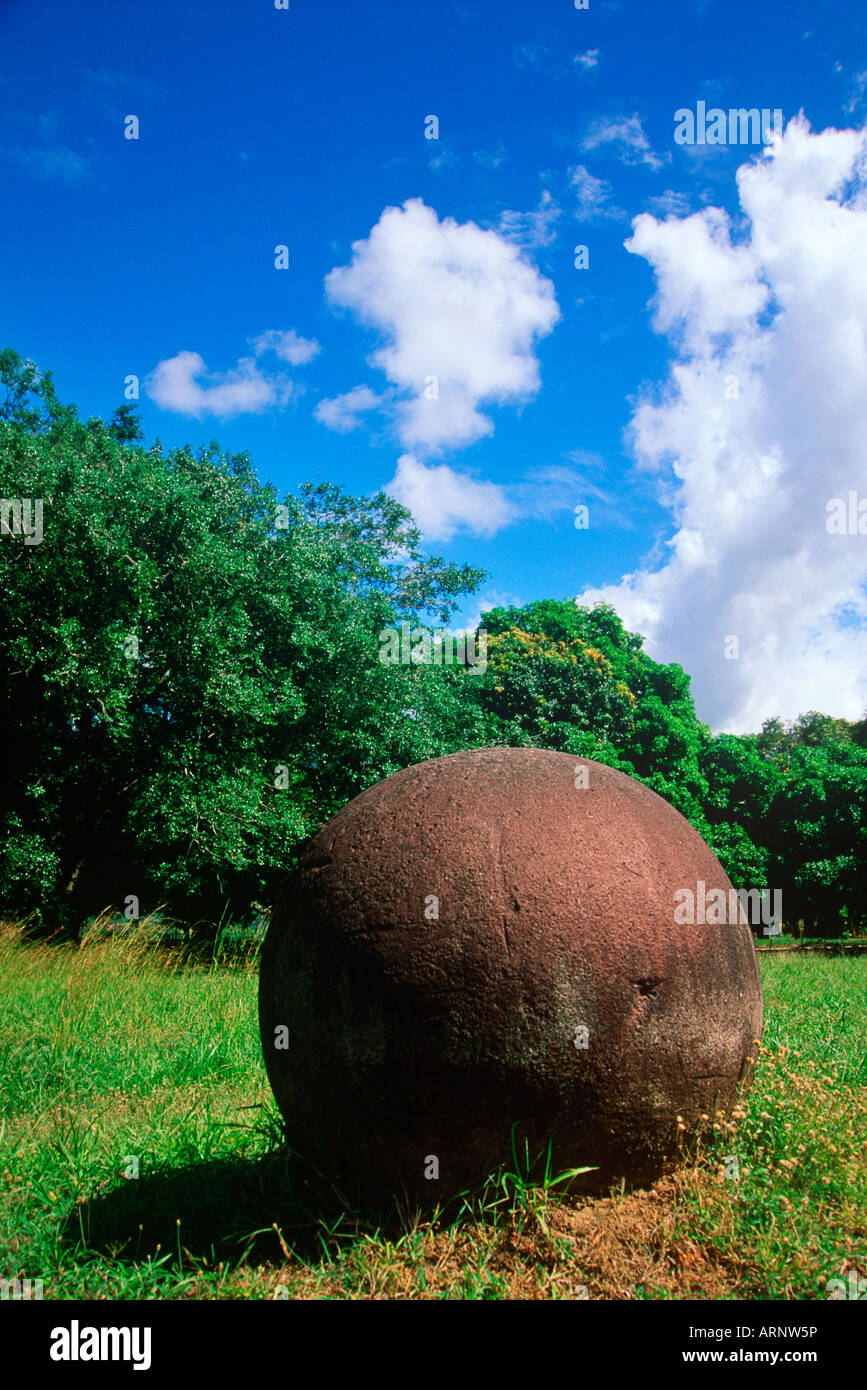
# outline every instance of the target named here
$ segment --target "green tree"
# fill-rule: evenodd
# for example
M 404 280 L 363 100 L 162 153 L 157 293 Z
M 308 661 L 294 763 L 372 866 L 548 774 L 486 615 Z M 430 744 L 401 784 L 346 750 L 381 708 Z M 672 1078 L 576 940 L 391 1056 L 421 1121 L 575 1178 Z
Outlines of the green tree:
M 110 434 L 121 444 L 127 444 L 138 443 L 144 439 L 144 430 L 139 416 L 135 406 L 127 402 L 119 406 L 114 412 L 108 428 Z
M 813 934 L 835 937 L 846 926 L 851 927 L 863 923 L 867 870 L 867 752 L 846 740 L 794 746 L 784 779 L 770 803 L 767 815 L 767 841 L 770 853 L 769 873 L 783 892 L 784 916 L 789 923 L 804 918 Z
M 145 452 L 131 414 L 118 412 L 109 426 L 57 404 L 50 381 L 7 352 L 0 359 L 8 406 L 0 422 L 4 486 L 12 495 L 43 500 L 43 543 L 5 536 L 0 543 L 0 603 L 6 647 L 0 690 L 7 728 L 7 756 L 0 800 L 0 876 L 4 908 L 79 921 L 87 913 L 136 898 L 142 911 L 162 903 L 190 918 L 269 901 L 298 844 L 352 795 L 404 764 L 484 740 L 483 718 L 462 687 L 469 674 L 385 667 L 379 659 L 379 629 L 432 612 L 443 622 L 480 581 L 482 572 L 424 557 L 411 515 L 387 495 L 357 500 L 326 484 L 280 501 L 272 488 L 260 483 L 246 454 L 225 455 L 217 447 Z
M 736 888 L 769 888 L 770 856 L 767 844 L 769 806 L 784 784 L 784 779 L 775 762 L 760 752 L 757 737 L 722 734 L 705 744 L 700 753 L 700 764 L 707 783 L 707 793 L 704 804 L 708 825 L 708 839 Z
M 504 741 L 577 751 L 575 739 L 613 746 L 631 725 L 633 700 L 630 690 L 613 678 L 610 663 L 601 652 L 579 639 L 558 640 L 514 626 L 488 636 L 488 667 L 477 689 L 485 709 L 495 718 Z
M 697 755 L 711 733 L 696 718 L 687 675 L 678 665 L 661 666 L 644 653 L 642 636 L 628 632 L 611 605 L 580 606 L 568 601 L 545 600 L 517 608 L 492 610 L 481 617 L 493 656 L 484 686 L 478 692 L 499 722 L 502 735 L 517 742 L 527 741 L 594 758 L 636 775 L 683 812 L 702 834 L 707 830 L 702 804 L 707 789 Z M 507 668 L 504 674 L 499 652 L 504 651 Z

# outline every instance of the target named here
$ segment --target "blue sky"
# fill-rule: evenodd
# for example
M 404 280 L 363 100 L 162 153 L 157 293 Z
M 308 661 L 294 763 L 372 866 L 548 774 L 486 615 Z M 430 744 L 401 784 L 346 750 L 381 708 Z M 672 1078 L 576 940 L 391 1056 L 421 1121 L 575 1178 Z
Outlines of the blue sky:
M 53 371 L 60 394 L 88 414 L 110 415 L 134 373 L 148 439 L 249 449 L 262 475 L 287 490 L 308 479 L 333 481 L 358 494 L 389 487 L 413 505 L 431 550 L 490 571 L 482 599 L 520 603 L 543 597 L 607 597 L 660 660 L 679 660 L 692 675 L 699 714 L 718 728 L 756 728 L 765 716 L 815 707 L 856 718 L 867 704 L 864 595 L 867 537 L 827 534 L 825 501 L 867 486 L 863 461 L 867 290 L 863 128 L 867 111 L 867 13 L 858 2 L 746 4 L 743 0 L 611 0 L 436 4 L 250 0 L 136 5 L 0 2 L 0 165 L 6 214 L 0 221 L 0 339 Z M 782 109 L 787 130 L 780 147 L 675 144 L 675 111 L 710 106 Z M 574 507 L 589 505 L 590 527 L 576 530 Z M 275 268 L 277 245 L 289 247 L 289 269 Z M 589 268 L 575 268 L 575 246 L 588 247 Z M 128 115 L 139 118 L 138 140 L 124 138 Z

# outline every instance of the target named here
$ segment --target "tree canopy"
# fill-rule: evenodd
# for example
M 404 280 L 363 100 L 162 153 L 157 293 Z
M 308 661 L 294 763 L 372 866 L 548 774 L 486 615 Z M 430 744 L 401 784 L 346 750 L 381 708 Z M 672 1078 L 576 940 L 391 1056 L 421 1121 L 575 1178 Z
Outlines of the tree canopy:
M 0 593 L 7 653 L 0 678 L 7 733 L 7 763 L 0 803 L 0 870 L 6 907 L 78 913 L 129 897 L 193 914 L 268 898 L 275 874 L 286 867 L 294 846 L 365 786 L 405 765 L 482 738 L 479 713 L 459 699 L 458 673 L 432 682 L 428 669 L 382 666 L 377 637 L 382 626 L 431 611 L 444 620 L 481 579 L 481 572 L 423 556 L 412 517 L 389 496 L 352 499 L 329 485 L 303 487 L 299 496 L 282 499 L 258 480 L 247 455 L 224 455 L 215 443 L 196 451 L 140 448 L 137 422 L 127 413 L 107 426 L 58 407 L 50 384 L 8 353 L 0 361 L 0 379 L 8 392 L 0 429 L 3 474 L 18 497 L 43 499 L 45 531 L 41 545 L 6 536 L 0 548 Z

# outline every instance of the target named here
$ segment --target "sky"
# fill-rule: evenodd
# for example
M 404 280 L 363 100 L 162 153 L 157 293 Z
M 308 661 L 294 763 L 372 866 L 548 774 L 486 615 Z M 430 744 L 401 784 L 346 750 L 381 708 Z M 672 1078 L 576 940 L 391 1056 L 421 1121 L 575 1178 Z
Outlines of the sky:
M 411 509 L 430 553 L 483 568 L 489 577 L 455 622 L 474 623 L 485 608 L 546 598 L 610 602 L 656 660 L 679 663 L 690 673 L 698 715 L 717 731 L 744 732 L 813 709 L 856 720 L 867 706 L 867 12 L 860 0 L 591 0 L 579 9 L 574 0 L 350 0 L 151 0 L 145 5 L 0 0 L 0 340 L 53 373 L 60 397 L 104 418 L 136 392 L 148 442 L 245 450 L 282 493 L 306 481 L 330 481 L 359 496 L 386 489 Z M 764 125 L 728 112 L 768 112 Z

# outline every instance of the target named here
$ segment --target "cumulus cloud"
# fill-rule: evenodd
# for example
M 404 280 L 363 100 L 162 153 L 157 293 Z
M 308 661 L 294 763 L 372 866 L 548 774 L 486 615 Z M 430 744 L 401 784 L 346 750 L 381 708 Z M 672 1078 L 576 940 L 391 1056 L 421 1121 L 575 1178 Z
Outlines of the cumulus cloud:
M 212 415 L 225 419 L 244 413 L 257 413 L 274 404 L 283 404 L 291 393 L 291 385 L 267 377 L 259 371 L 254 358 L 241 358 L 234 369 L 224 373 L 210 373 L 202 356 L 195 351 L 181 351 L 174 357 L 161 361 L 146 380 L 145 385 L 148 395 L 160 408 L 199 418 Z
M 774 713 L 789 717 L 812 708 L 855 719 L 867 704 L 867 545 L 863 536 L 827 533 L 829 499 L 867 495 L 867 259 L 867 142 L 864 131 L 830 129 L 815 135 L 802 117 L 789 123 L 785 136 L 737 173 L 744 224 L 735 240 L 726 213 L 714 208 L 663 223 L 646 214 L 635 219 L 627 250 L 648 260 L 656 275 L 655 325 L 671 339 L 676 355 L 668 382 L 636 407 L 630 428 L 638 469 L 651 470 L 673 515 L 675 528 L 664 564 L 625 575 L 619 583 L 583 592 L 581 602 L 605 599 L 615 604 L 628 626 L 648 636 L 648 648 L 658 659 L 678 661 L 693 674 L 698 713 L 718 729 L 753 730 Z M 738 639 L 738 659 L 726 659 L 726 641 Z
M 199 418 L 210 415 L 225 419 L 246 413 L 258 413 L 272 406 L 283 406 L 299 390 L 285 372 L 269 374 L 262 371 L 256 359 L 269 352 L 294 365 L 301 365 L 312 359 L 320 350 L 318 343 L 303 338 L 294 331 L 271 330 L 248 340 L 255 356 L 240 358 L 234 368 L 225 372 L 210 372 L 200 353 L 186 350 L 160 362 L 144 383 L 147 394 L 160 408 Z
M 728 215 L 722 209 L 712 208 L 684 219 L 670 219 L 662 226 L 651 214 L 643 214 L 633 220 L 633 235 L 626 249 L 644 257 L 654 265 L 658 289 L 655 306 L 655 326 L 660 333 L 676 331 L 689 354 L 710 353 L 715 338 L 734 331 L 745 322 L 753 322 L 768 300 L 769 288 L 759 274 L 753 245 L 732 245 Z
M 318 403 L 314 411 L 315 418 L 327 427 L 338 432 L 351 432 L 362 424 L 361 417 L 363 413 L 381 406 L 386 398 L 375 393 L 367 385 L 360 385 L 345 393 L 333 398 L 325 398 Z
M 582 53 L 574 55 L 573 59 L 573 63 L 586 71 L 591 70 L 597 66 L 599 59 L 599 49 L 589 49 Z
M 382 371 L 394 389 L 390 407 L 397 435 L 405 447 L 424 453 L 466 445 L 493 433 L 494 424 L 481 407 L 526 402 L 541 386 L 535 341 L 551 332 L 560 316 L 552 284 L 540 275 L 511 240 L 494 231 L 446 218 L 442 220 L 418 198 L 385 210 L 367 239 L 354 242 L 351 264 L 333 269 L 326 278 L 326 292 L 332 304 L 348 309 L 386 340 L 367 360 Z
M 582 143 L 582 150 L 589 151 L 610 148 L 610 152 L 623 163 L 629 165 L 645 165 L 655 170 L 660 168 L 672 156 L 661 157 L 653 151 L 638 114 L 634 113 L 629 116 L 620 116 L 614 119 L 600 118 L 592 123 Z
M 428 540 L 449 541 L 459 529 L 485 536 L 490 536 L 514 519 L 513 507 L 502 487 L 489 482 L 479 482 L 444 465 L 428 466 L 411 454 L 403 454 L 398 461 L 396 474 L 385 489 L 411 511 L 416 522 Z

